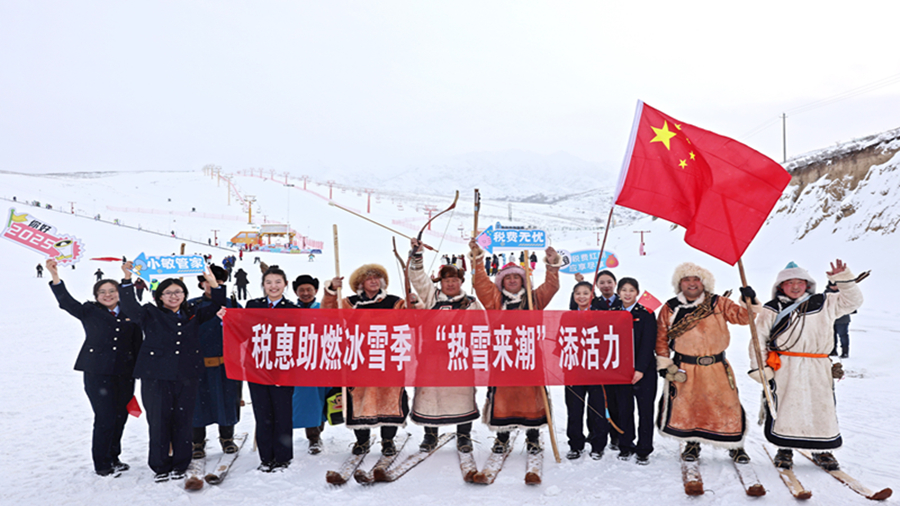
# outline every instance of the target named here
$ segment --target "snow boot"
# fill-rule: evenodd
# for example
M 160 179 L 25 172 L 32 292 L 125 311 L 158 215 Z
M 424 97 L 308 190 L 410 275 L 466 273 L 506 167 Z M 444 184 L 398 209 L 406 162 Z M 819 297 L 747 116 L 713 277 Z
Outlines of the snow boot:
M 683 461 L 688 462 L 693 462 L 699 459 L 700 449 L 701 451 L 700 443 L 696 442 L 687 442 L 683 451 L 681 455 Z
M 473 451 L 473 447 L 470 433 L 460 432 L 457 435 L 457 446 L 458 452 L 463 453 L 470 453 Z
M 205 450 L 205 441 L 200 443 L 192 443 L 192 459 L 200 459 L 206 457 Z
M 824 452 L 820 453 L 813 453 L 813 461 L 820 467 L 828 471 L 835 471 L 839 470 L 839 465 L 837 461 L 831 452 Z
M 114 460 L 113 466 L 116 471 L 122 472 L 126 471 L 130 469 L 130 467 L 127 463 L 121 462 L 118 458 Z
M 792 458 L 792 449 L 779 449 L 776 454 L 773 460 L 776 467 L 791 470 L 793 465 Z
M 166 472 L 162 473 L 157 473 L 154 478 L 155 483 L 160 483 L 169 481 L 170 477 L 170 473 Z
M 639 465 L 648 465 L 650 461 L 649 456 L 650 455 L 644 455 L 638 454 L 636 459 L 636 463 Z
M 534 439 L 536 440 L 526 439 L 526 449 L 527 453 L 531 455 L 535 455 L 540 454 L 543 450 L 541 445 L 540 440 Z
M 323 449 L 323 445 L 320 437 L 321 431 L 320 427 L 311 427 L 305 429 L 306 435 L 309 441 L 308 454 L 315 455 L 321 453 Z
M 508 440 L 504 441 L 499 438 L 495 438 L 492 448 L 492 453 L 501 454 L 506 452 L 509 444 Z
M 583 453 L 583 450 L 570 449 L 566 456 L 567 459 L 571 460 L 575 460 L 579 458 L 580 458 Z
M 750 462 L 750 457 L 743 448 L 737 448 L 729 450 L 729 455 L 735 463 L 742 464 L 746 464 Z
M 397 450 L 394 444 L 393 439 L 383 439 L 381 443 L 382 447 L 382 452 L 381 450 L 382 455 L 387 456 L 392 456 L 397 454 Z
M 635 452 L 633 452 L 629 450 L 620 450 L 619 454 L 618 455 L 618 459 L 624 461 L 628 461 L 634 453 Z
M 221 438 L 220 436 L 219 441 L 223 451 L 226 454 L 232 454 L 237 452 L 239 448 L 235 443 L 233 438 Z
M 358 441 L 353 444 L 352 451 L 352 455 L 362 455 L 368 453 L 370 448 L 370 441 L 366 440 L 362 442 Z
M 425 427 L 425 434 L 422 442 L 419 447 L 420 452 L 430 452 L 434 450 L 437 445 L 437 439 L 438 431 L 436 427 Z

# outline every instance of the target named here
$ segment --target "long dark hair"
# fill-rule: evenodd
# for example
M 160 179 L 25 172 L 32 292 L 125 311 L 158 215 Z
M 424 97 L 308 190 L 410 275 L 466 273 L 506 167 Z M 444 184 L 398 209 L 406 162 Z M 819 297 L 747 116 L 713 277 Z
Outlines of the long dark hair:
M 161 302 L 162 293 L 173 284 L 178 286 L 184 291 L 184 299 L 181 304 L 179 309 L 183 311 L 187 308 L 188 290 L 184 283 L 179 278 L 168 278 L 160 282 L 156 290 L 154 291 L 153 296 L 157 306 L 161 309 L 165 308 L 165 305 Z
M 588 288 L 591 294 L 593 300 L 593 285 L 589 282 L 585 281 L 581 281 L 574 286 L 572 292 L 570 296 L 570 300 L 569 309 L 572 310 L 579 310 L 578 305 L 574 299 L 574 293 L 577 288 L 582 286 Z

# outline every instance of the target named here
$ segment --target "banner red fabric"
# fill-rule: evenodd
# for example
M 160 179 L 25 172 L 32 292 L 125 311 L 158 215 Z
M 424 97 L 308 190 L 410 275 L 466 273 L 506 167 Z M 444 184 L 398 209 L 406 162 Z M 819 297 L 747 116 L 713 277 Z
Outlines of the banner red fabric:
M 224 363 L 229 379 L 286 386 L 511 386 L 629 384 L 634 371 L 632 317 L 627 311 L 481 311 L 325 309 L 228 309 L 224 319 Z
M 765 221 L 791 179 L 790 175 L 776 162 L 747 146 L 736 141 L 679 121 L 639 101 L 628 150 L 617 190 L 616 204 L 662 218 L 686 228 L 685 241 L 690 245 L 732 265 L 738 261 Z

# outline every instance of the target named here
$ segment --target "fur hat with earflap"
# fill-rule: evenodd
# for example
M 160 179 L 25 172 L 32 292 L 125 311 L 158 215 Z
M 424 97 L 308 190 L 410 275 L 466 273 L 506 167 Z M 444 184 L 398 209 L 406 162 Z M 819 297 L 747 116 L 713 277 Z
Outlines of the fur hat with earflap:
M 672 283 L 676 294 L 681 292 L 680 284 L 682 279 L 686 277 L 698 277 L 703 284 L 704 290 L 714 294 L 715 279 L 711 272 L 691 262 L 684 262 L 676 268 L 672 278 Z
M 519 275 L 521 278 L 524 286 L 526 274 L 524 269 L 513 262 L 509 263 L 500 270 L 495 277 L 495 283 L 498 289 L 503 290 L 503 279 L 509 275 Z
M 349 279 L 349 285 L 354 292 L 359 292 L 362 288 L 363 282 L 370 276 L 375 276 L 381 279 L 381 289 L 383 290 L 387 288 L 389 279 L 387 271 L 382 265 L 372 263 L 374 264 L 365 264 L 354 270 Z
M 814 294 L 816 289 L 816 282 L 808 272 L 808 271 L 798 266 L 795 262 L 791 261 L 777 276 L 772 289 L 772 299 L 776 298 L 781 284 L 785 281 L 792 279 L 801 279 L 807 281 L 807 286 L 806 293 Z

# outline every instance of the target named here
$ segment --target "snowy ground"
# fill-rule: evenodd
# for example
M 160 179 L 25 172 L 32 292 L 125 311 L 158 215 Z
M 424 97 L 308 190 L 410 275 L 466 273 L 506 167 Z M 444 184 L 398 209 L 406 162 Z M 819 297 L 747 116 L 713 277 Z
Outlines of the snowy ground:
M 650 466 L 642 467 L 607 455 L 600 461 L 583 460 L 556 464 L 546 452 L 543 485 L 529 488 L 523 482 L 525 459 L 521 439 L 495 484 L 489 487 L 463 484 L 451 444 L 396 483 L 366 487 L 351 483 L 339 488 L 325 484 L 325 471 L 337 468 L 348 452 L 352 433 L 343 427 L 328 427 L 324 434 L 326 453 L 308 457 L 302 431 L 296 431 L 294 461 L 286 473 L 257 473 L 258 457 L 247 445 L 224 484 L 188 494 L 175 483 L 155 484 L 146 463 L 148 433 L 145 418 L 130 418 L 124 433 L 122 459 L 133 467 L 117 479 L 100 478 L 93 474 L 90 457 L 91 409 L 82 389 L 81 374 L 71 369 L 83 338 L 79 322 L 57 308 L 46 279 L 34 279 L 39 256 L 8 241 L 0 241 L 0 284 L 5 330 L 0 338 L 6 351 L 0 359 L 0 428 L 6 439 L 0 450 L 0 504 L 228 504 L 314 503 L 351 505 L 426 504 L 638 504 L 653 500 L 673 504 L 738 504 L 764 501 L 778 505 L 793 501 L 764 455 L 761 429 L 755 422 L 759 407 L 759 386 L 744 375 L 737 376 L 750 426 L 747 449 L 769 494 L 761 499 L 746 498 L 724 451 L 704 447 L 702 470 L 707 493 L 690 499 L 682 492 L 676 442 L 658 437 Z M 87 300 L 98 266 L 110 277 L 119 278 L 118 264 L 87 260 L 91 257 L 173 253 L 185 241 L 187 253 L 212 253 L 218 263 L 227 252 L 204 244 L 215 228 L 222 239 L 246 228 L 238 205 L 226 206 L 226 190 L 197 172 L 112 174 L 88 178 L 22 176 L 0 172 L 1 198 L 19 197 L 20 202 L 3 201 L 2 212 L 11 206 L 27 211 L 86 242 L 87 258 L 61 274 L 77 300 Z M 830 260 L 842 257 L 854 272 L 871 269 L 874 274 L 861 285 L 867 300 L 851 325 L 852 357 L 844 362 L 848 376 L 837 385 L 838 411 L 846 447 L 836 453 L 844 469 L 873 488 L 900 487 L 898 430 L 888 424 L 900 414 L 900 397 L 891 386 L 900 382 L 900 371 L 893 362 L 900 349 L 900 313 L 889 297 L 898 268 L 892 258 L 898 244 L 895 236 L 872 236 L 850 242 L 827 231 L 817 231 L 790 245 L 794 224 L 774 216 L 745 255 L 748 278 L 760 294 L 768 294 L 777 271 L 792 260 L 809 269 L 821 285 Z M 264 214 L 279 221 L 287 212 L 287 191 L 292 225 L 301 233 L 326 243 L 325 254 L 310 264 L 305 257 L 269 254 L 261 259 L 282 266 L 291 278 L 306 272 L 324 280 L 334 275 L 330 226 L 339 224 L 342 272 L 346 274 L 362 263 L 375 261 L 389 267 L 392 293 L 399 291 L 398 274 L 390 248 L 390 233 L 335 208 L 315 195 L 268 181 L 236 177 L 241 192 L 256 196 Z M 681 231 L 660 220 L 647 220 L 612 229 L 607 247 L 620 257 L 617 274 L 633 276 L 662 301 L 672 295 L 671 274 L 677 263 L 689 260 L 705 265 L 717 276 L 716 292 L 739 287 L 738 270 L 684 246 Z M 810 504 L 862 504 L 866 501 L 805 461 L 797 460 L 796 473 L 813 494 Z M 460 215 L 436 221 L 426 241 L 437 246 L 445 226 L 458 240 L 443 240 L 442 253 L 464 252 L 458 224 L 471 225 L 471 196 L 460 197 Z M 425 221 L 408 198 L 403 209 L 383 196 L 370 216 L 381 221 L 406 220 L 417 228 Z M 555 247 L 575 250 L 596 247 L 595 232 L 559 231 L 550 235 Z M 76 212 L 124 221 L 125 227 L 21 204 L 25 199 L 53 203 L 57 209 L 74 200 Z M 731 361 L 737 371 L 747 371 L 747 328 L 732 328 Z M 552 229 L 566 210 L 523 206 L 530 225 Z M 565 453 L 563 388 L 551 387 L 558 438 Z M 490 432 L 476 424 L 476 461 L 483 463 L 489 452 Z M 365 195 L 334 193 L 338 203 L 365 212 Z M 567 275 L 551 309 L 564 309 L 574 280 Z M 247 405 L 237 430 L 253 433 L 253 415 Z M 150 209 L 181 214 L 113 212 L 106 206 Z M 637 257 L 639 237 L 634 230 L 647 230 L 647 256 Z M 234 217 L 214 219 L 191 216 L 190 210 Z M 421 437 L 421 427 L 409 426 L 412 449 Z M 251 254 L 239 266 L 256 276 Z M 175 232 L 194 243 L 149 231 Z M 491 212 L 502 217 L 507 205 L 496 204 Z M 605 219 L 607 209 L 594 209 L 587 212 Z M 260 296 L 259 288 L 251 285 L 251 296 Z M 395 227 L 412 236 L 414 229 Z M 310 188 L 327 196 L 327 188 Z M 450 199 L 433 203 L 446 207 Z

